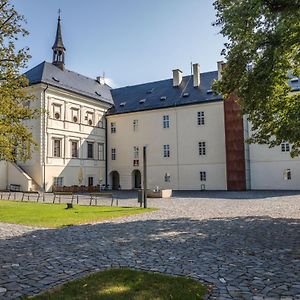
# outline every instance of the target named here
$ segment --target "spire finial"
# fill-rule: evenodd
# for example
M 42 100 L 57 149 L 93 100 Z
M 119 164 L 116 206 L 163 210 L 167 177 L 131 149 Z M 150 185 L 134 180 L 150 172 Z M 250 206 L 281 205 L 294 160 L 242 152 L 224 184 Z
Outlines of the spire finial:
M 58 10 L 58 19 L 60 22 L 61 18 L 61 12 L 62 12 L 60 8 Z

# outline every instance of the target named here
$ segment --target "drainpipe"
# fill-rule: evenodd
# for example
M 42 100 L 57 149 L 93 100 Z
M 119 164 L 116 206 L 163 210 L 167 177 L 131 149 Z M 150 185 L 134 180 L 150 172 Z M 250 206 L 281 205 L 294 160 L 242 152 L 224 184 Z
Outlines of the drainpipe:
M 45 149 L 46 141 L 46 92 L 49 87 L 48 83 L 47 85 L 43 92 L 43 129 L 43 159 L 43 191 L 46 192 L 46 183 L 45 179 L 46 171 L 45 163 L 46 155 L 46 147 Z
M 107 189 L 108 185 L 108 134 L 107 123 L 107 119 L 105 115 L 105 186 Z

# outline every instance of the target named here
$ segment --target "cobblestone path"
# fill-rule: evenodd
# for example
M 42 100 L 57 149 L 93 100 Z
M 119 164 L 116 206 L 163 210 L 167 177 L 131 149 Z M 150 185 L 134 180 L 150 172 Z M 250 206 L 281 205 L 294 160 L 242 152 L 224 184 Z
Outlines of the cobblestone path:
M 283 299 L 300 299 L 300 195 L 252 192 L 248 193 L 185 193 L 171 199 L 157 200 L 149 200 L 149 205 L 162 208 L 156 212 L 123 218 L 108 222 L 55 229 L 37 229 L 23 226 L 0 223 L 0 299 L 15 299 L 23 295 L 30 295 L 91 272 L 113 267 L 128 267 L 179 275 L 186 275 L 214 285 L 208 299 Z M 134 200 L 124 199 L 122 203 L 126 204 Z

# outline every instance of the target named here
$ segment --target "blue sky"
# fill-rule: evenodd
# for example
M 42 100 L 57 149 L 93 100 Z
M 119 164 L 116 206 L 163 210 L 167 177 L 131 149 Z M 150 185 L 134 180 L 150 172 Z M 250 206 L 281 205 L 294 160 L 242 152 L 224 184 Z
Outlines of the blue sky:
M 27 21 L 26 27 L 31 35 L 20 41 L 20 45 L 29 46 L 32 57 L 29 63 L 29 67 L 33 67 L 43 61 L 52 61 L 52 46 L 54 41 L 57 21 L 57 12 L 60 7 L 62 11 L 62 25 L 64 44 L 67 49 L 66 56 L 66 67 L 71 70 L 94 78 L 105 73 L 115 87 L 135 84 L 169 78 L 172 76 L 172 69 L 179 68 L 186 74 L 190 74 L 190 62 L 200 62 L 201 72 L 215 70 L 217 61 L 222 59 L 220 54 L 225 40 L 211 24 L 216 19 L 212 0 L 87 0 L 83 1 L 75 0 L 25 0 L 21 1 L 13 1 L 18 11 L 26 17 Z

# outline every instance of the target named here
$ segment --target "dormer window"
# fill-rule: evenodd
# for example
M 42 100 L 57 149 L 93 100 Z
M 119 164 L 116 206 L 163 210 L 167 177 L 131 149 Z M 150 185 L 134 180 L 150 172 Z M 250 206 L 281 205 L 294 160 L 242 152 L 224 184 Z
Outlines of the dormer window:
M 142 99 L 138 102 L 141 104 L 144 104 L 146 101 L 146 99 Z
M 207 94 L 212 94 L 213 92 L 213 90 L 209 89 L 208 91 L 207 89 Z
M 187 93 L 183 93 L 183 97 L 189 97 L 189 93 L 185 92 Z
M 151 94 L 154 90 L 154 88 L 151 89 L 146 92 L 147 94 Z
M 121 102 L 120 105 L 120 107 L 124 107 L 126 104 L 126 102 Z
M 168 98 L 166 96 L 162 96 L 160 99 L 162 101 L 164 101 Z
M 290 81 L 293 83 L 298 82 L 300 80 L 296 77 L 292 78 Z

